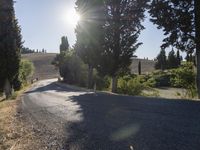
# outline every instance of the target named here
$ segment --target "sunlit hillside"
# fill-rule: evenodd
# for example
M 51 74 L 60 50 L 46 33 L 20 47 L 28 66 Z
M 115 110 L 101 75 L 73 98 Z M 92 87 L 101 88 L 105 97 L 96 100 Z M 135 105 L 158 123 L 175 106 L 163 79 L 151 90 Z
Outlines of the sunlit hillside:
M 35 67 L 35 72 L 33 76 L 33 78 L 38 78 L 39 80 L 46 79 L 55 78 L 59 76 L 58 70 L 52 65 L 51 64 L 52 60 L 55 58 L 56 54 L 54 53 L 36 53 L 32 54 L 23 54 L 22 57 L 23 58 L 27 59 L 33 62 Z

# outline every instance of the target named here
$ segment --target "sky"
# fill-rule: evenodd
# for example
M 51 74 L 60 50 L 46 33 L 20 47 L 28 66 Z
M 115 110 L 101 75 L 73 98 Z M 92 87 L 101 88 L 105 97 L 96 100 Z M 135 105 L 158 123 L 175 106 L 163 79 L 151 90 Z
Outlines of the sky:
M 33 49 L 40 49 L 38 50 L 44 49 L 51 53 L 58 53 L 59 51 L 60 40 L 62 36 L 67 36 L 71 47 L 76 41 L 76 37 L 74 32 L 75 26 L 67 21 L 67 16 L 72 15 L 68 12 L 72 12 L 72 10 L 75 10 L 75 0 L 16 0 L 15 7 L 15 13 L 21 27 L 24 44 L 24 46 Z M 158 54 L 160 50 L 160 46 L 164 37 L 162 30 L 158 30 L 155 25 L 153 25 L 149 20 L 148 16 L 142 24 L 147 28 L 142 31 L 138 41 L 144 43 L 137 50 L 135 54 L 140 58 L 147 58 L 151 59 L 155 58 Z

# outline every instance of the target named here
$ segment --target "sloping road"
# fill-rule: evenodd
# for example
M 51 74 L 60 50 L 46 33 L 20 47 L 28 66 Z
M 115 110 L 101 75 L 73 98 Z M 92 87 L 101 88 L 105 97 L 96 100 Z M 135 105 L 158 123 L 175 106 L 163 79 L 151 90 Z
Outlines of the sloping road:
M 65 87 L 58 85 L 54 82 L 56 80 L 45 80 L 37 83 L 31 90 L 24 94 L 23 99 L 23 110 L 30 114 L 31 118 L 38 122 L 46 128 L 55 134 L 63 136 L 63 149 L 76 150 L 128 150 L 132 149 L 137 150 L 200 150 L 200 104 L 199 102 L 157 99 L 106 94 L 100 93 L 96 94 Z

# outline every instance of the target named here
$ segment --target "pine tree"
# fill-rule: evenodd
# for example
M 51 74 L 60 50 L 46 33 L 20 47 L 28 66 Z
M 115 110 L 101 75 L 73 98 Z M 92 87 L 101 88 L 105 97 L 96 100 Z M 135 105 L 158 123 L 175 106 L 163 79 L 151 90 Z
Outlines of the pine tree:
M 20 30 L 18 23 L 15 17 L 13 0 L 1 0 L 0 3 L 0 69 L 0 88 L 2 89 L 4 84 L 7 83 L 8 87 L 12 87 L 9 85 L 12 85 L 15 78 L 16 79 L 17 78 L 19 70 L 20 56 L 20 50 L 22 47 L 21 37 Z M 12 89 L 8 89 L 7 94 L 7 98 L 11 93 Z

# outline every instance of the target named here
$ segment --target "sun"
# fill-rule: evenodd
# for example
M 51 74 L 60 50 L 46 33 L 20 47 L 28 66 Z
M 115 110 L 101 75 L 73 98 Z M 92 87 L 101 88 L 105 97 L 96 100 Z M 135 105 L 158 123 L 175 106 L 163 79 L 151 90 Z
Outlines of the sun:
M 66 11 L 64 15 L 63 14 L 63 18 L 64 16 L 63 21 L 64 19 L 66 23 L 71 26 L 74 27 L 77 25 L 80 20 L 80 16 L 76 11 L 75 9 L 71 9 L 71 10 Z

